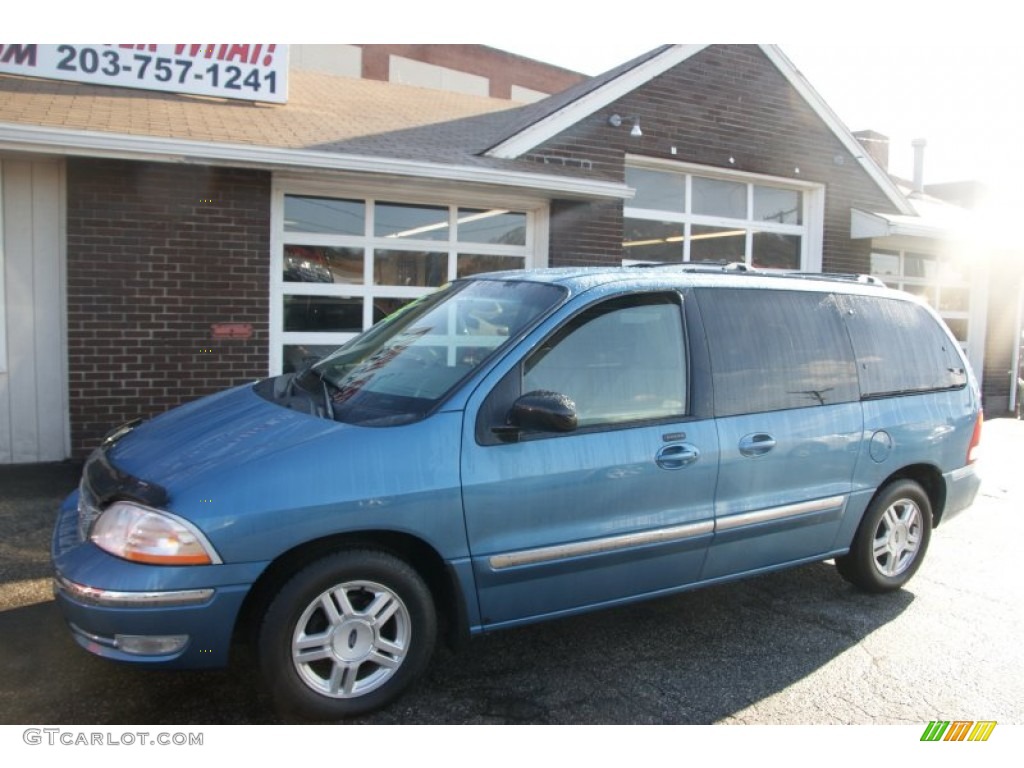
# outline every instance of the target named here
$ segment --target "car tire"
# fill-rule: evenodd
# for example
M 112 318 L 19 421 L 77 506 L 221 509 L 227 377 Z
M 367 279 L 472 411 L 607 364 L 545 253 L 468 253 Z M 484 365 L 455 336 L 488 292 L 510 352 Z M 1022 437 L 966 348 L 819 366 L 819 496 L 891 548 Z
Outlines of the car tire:
M 911 578 L 923 562 L 930 539 L 933 519 L 930 500 L 921 486 L 915 481 L 903 479 L 891 482 L 879 491 L 866 510 L 848 554 L 835 558 L 837 570 L 844 579 L 867 592 L 882 593 L 899 589 Z
M 279 710 L 285 715 L 315 721 L 338 720 L 372 711 L 393 701 L 425 670 L 436 644 L 437 620 L 432 594 L 420 575 L 406 562 L 381 550 L 343 550 L 317 561 L 290 577 L 270 603 L 259 631 L 258 652 L 261 669 Z

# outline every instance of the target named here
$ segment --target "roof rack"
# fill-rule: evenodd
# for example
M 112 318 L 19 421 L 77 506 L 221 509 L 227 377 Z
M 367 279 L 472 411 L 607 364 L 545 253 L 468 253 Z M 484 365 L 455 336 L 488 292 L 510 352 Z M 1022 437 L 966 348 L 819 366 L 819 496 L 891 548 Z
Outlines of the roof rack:
M 661 263 L 653 262 L 632 264 L 631 267 L 645 269 L 668 269 L 690 273 L 714 274 L 716 273 L 743 274 L 760 277 L 793 278 L 815 280 L 828 280 L 842 282 L 850 282 L 881 287 L 887 287 L 883 281 L 871 274 L 810 272 L 795 270 L 759 270 L 741 262 L 721 262 L 679 263 Z

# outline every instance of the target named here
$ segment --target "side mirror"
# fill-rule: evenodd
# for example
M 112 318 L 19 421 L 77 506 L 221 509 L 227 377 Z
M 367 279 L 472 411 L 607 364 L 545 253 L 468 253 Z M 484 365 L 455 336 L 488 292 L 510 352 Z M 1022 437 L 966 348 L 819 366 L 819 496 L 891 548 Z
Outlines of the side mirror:
M 523 395 L 514 402 L 508 417 L 509 425 L 520 429 L 552 432 L 572 432 L 578 427 L 576 405 L 572 399 L 563 394 L 549 391 L 533 391 Z

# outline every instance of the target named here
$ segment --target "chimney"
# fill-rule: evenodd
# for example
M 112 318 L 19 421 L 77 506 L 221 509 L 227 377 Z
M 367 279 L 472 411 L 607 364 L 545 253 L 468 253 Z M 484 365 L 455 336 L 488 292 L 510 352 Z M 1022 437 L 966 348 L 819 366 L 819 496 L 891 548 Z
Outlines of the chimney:
M 924 191 L 924 179 L 923 175 L 924 167 L 924 150 L 926 145 L 926 141 L 923 137 L 912 140 L 912 146 L 914 150 L 913 194 L 923 195 Z
M 874 161 L 880 166 L 882 170 L 888 172 L 889 152 L 889 138 L 882 134 L 872 130 L 863 130 L 852 133 L 863 146 Z

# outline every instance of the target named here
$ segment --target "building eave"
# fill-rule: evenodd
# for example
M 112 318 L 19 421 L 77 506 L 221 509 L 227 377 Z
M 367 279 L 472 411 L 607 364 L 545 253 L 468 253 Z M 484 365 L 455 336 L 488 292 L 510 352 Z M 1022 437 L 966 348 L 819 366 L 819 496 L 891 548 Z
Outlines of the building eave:
M 915 215 L 915 211 L 896 185 L 883 169 L 874 161 L 860 143 L 777 45 L 760 45 L 759 47 L 786 78 L 810 107 L 829 128 L 901 214 L 911 216 Z
M 532 124 L 488 150 L 486 156 L 504 159 L 513 159 L 519 157 L 639 87 L 707 47 L 703 45 L 675 45 L 664 52 L 640 64 L 598 88 L 585 94 L 562 108 Z
M 488 167 L 437 163 L 364 155 L 124 134 L 73 130 L 6 123 L 0 123 L 0 151 L 24 152 L 37 154 L 120 159 L 171 163 L 253 168 L 266 170 L 319 171 L 339 171 L 510 188 L 564 198 L 597 199 L 626 199 L 632 197 L 634 191 L 623 183 Z

